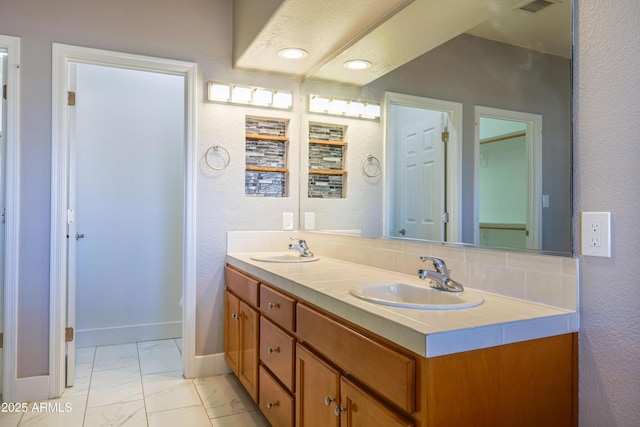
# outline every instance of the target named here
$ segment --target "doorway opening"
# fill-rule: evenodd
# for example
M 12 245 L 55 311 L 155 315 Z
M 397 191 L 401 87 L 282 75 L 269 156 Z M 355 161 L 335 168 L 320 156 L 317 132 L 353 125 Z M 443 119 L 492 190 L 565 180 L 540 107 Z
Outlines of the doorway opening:
M 462 106 L 457 103 L 399 94 L 387 93 L 385 99 L 386 154 L 385 209 L 385 235 L 390 237 L 418 239 L 436 241 L 459 241 L 461 223 L 459 219 L 461 171 L 459 167 L 460 161 L 461 126 Z
M 182 369 L 185 377 L 194 376 L 195 340 L 195 145 L 194 133 L 195 64 L 63 45 L 54 45 L 54 88 L 52 228 L 51 340 L 50 397 L 59 396 L 66 387 L 74 384 L 75 347 L 115 344 L 182 336 Z
M 482 246 L 528 249 L 541 249 L 541 244 L 541 163 L 540 156 L 542 120 L 539 115 L 476 106 L 476 182 L 475 243 Z
M 9 402 L 18 400 L 17 357 L 18 293 L 18 237 L 19 199 L 18 186 L 19 144 L 20 56 L 20 38 L 0 35 L 0 80 L 1 84 L 0 107 L 1 126 L 0 131 L 0 179 L 1 183 L 0 212 L 0 262 L 2 266 L 0 277 L 0 321 L 3 346 L 0 352 L 0 392 L 2 401 Z
M 4 336 L 4 314 L 5 310 L 4 291 L 5 286 L 4 273 L 5 247 L 4 243 L 5 225 L 5 215 L 6 211 L 5 202 L 5 186 L 6 142 L 5 136 L 7 127 L 6 100 L 3 92 L 0 103 L 0 335 Z M 7 49 L 0 46 L 0 85 L 4 93 L 5 90 L 7 70 Z M 0 347 L 0 401 L 2 401 L 3 368 L 4 364 L 4 349 Z

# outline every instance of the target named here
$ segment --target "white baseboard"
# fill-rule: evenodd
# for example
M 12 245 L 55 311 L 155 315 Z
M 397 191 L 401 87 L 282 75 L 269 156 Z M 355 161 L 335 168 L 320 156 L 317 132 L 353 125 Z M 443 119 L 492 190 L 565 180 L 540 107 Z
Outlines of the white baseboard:
M 141 341 L 157 340 L 175 338 L 182 336 L 182 321 L 171 322 L 152 324 L 133 325 L 117 327 L 94 329 L 77 330 L 75 336 L 76 348 L 129 343 Z
M 200 356 L 196 356 L 194 367 L 194 378 L 198 378 L 212 376 L 221 375 L 231 373 L 231 371 L 224 358 L 224 352 L 215 354 Z
M 21 378 L 16 379 L 15 386 L 15 394 L 13 397 L 13 403 L 25 403 L 33 401 L 44 400 L 49 398 L 49 375 L 44 375 L 42 376 L 37 376 Z

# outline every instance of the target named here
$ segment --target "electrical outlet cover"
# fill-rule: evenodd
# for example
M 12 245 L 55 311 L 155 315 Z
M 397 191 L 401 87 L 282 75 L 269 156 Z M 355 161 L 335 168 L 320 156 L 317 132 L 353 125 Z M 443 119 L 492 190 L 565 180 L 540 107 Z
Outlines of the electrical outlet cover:
M 581 252 L 584 256 L 607 257 L 611 257 L 611 212 L 583 212 L 581 216 Z

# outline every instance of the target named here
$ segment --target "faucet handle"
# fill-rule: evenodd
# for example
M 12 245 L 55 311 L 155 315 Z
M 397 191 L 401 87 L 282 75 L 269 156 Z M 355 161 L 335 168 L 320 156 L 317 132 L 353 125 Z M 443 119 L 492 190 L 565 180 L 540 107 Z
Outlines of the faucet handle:
M 438 273 L 442 274 L 448 278 L 449 276 L 449 271 L 447 267 L 446 266 L 445 261 L 439 258 L 435 257 L 426 256 L 422 256 L 420 257 L 421 261 L 432 261 L 434 268 Z
M 306 246 L 306 242 L 305 240 L 301 238 L 291 237 L 290 240 L 293 241 L 297 241 L 300 246 L 304 247 Z

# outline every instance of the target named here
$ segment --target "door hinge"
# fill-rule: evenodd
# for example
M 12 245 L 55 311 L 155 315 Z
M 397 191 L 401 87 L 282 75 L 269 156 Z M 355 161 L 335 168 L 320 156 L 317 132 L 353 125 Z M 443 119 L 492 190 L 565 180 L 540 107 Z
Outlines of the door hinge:
M 74 329 L 69 327 L 68 327 L 66 328 L 65 329 L 65 342 L 72 342 L 74 339 Z
M 67 212 L 67 223 L 70 224 L 74 223 L 75 221 L 75 211 L 72 209 L 68 209 Z
M 4 84 L 3 87 L 2 92 L 2 96 L 4 100 L 7 100 L 7 84 Z
M 443 212 L 441 216 L 442 222 L 443 223 L 449 223 L 449 213 L 447 212 Z
M 73 91 L 69 91 L 68 94 L 68 106 L 75 106 L 76 104 L 76 93 Z
M 445 129 L 442 133 L 442 142 L 446 143 L 449 142 L 449 133 L 446 127 Z
M 3 333 L 0 333 L 0 348 L 3 348 Z

